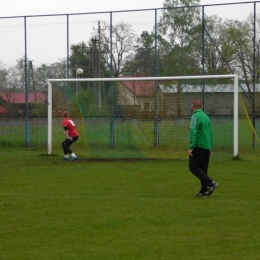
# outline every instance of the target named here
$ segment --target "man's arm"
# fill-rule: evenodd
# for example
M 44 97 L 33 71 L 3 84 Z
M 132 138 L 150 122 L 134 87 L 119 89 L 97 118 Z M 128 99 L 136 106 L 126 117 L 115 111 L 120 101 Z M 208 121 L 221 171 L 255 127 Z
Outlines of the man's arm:
M 65 129 L 64 134 L 65 135 L 67 139 L 72 140 L 73 140 L 73 138 L 69 136 L 68 131 L 68 127 L 66 126 L 64 126 L 64 131 Z
M 198 119 L 194 114 L 191 118 L 190 129 L 190 137 L 189 150 L 193 150 L 195 146 L 197 141 L 198 129 Z

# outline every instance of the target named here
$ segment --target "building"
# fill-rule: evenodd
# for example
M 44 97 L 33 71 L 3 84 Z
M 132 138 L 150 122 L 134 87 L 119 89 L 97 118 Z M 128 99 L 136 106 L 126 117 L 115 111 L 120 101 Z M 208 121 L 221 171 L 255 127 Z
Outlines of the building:
M 5 111 L 3 115 L 0 110 L 1 115 L 12 116 L 24 116 L 25 114 L 26 97 L 24 92 L 7 92 L 3 93 L 0 93 L 0 105 L 3 109 L 1 110 Z M 35 92 L 29 92 L 28 95 L 28 103 L 29 115 L 32 116 L 47 114 L 47 106 L 46 108 L 48 98 L 47 95 L 41 92 L 33 93 Z
M 119 102 L 124 112 L 124 114 L 129 116 L 134 114 L 137 115 L 137 114 L 141 117 L 150 117 L 150 116 L 154 117 L 154 112 L 156 109 L 156 92 L 155 81 L 128 81 L 127 79 L 128 77 L 120 77 L 126 79 L 126 81 L 122 81 L 118 83 L 118 96 Z M 157 95 L 159 101 L 160 100 L 162 101 L 158 102 L 159 105 L 158 110 L 162 110 L 161 104 L 163 104 L 162 100 L 164 95 L 159 87 Z M 139 77 L 142 75 L 138 73 Z
M 229 116 L 233 115 L 234 97 L 233 84 L 219 84 L 211 85 L 207 84 L 203 86 L 201 85 L 188 85 L 183 84 L 179 86 L 176 84 L 167 85 L 159 84 L 157 99 L 156 100 L 155 86 L 155 81 L 128 81 L 126 76 L 126 81 L 119 82 L 118 92 L 119 102 L 123 110 L 125 115 L 132 116 L 137 114 L 146 116 L 153 117 L 157 108 L 159 112 L 160 116 L 175 117 L 179 117 L 191 115 L 191 103 L 194 98 L 199 98 L 203 100 L 204 106 L 204 111 L 208 114 L 214 116 Z M 246 85 L 241 84 L 240 92 L 245 104 L 248 109 L 252 107 L 248 98 L 248 94 L 243 92 L 242 88 L 246 91 Z M 256 85 L 256 100 L 259 100 L 260 94 L 260 85 Z M 242 104 L 240 104 L 240 109 L 242 109 Z M 256 106 L 260 105 L 259 101 Z M 157 100 L 157 107 L 156 106 L 156 102 Z

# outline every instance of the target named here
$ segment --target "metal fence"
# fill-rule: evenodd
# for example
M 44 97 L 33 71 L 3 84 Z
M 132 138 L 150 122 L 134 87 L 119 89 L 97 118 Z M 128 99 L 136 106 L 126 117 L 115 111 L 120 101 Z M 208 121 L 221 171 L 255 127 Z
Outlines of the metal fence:
M 12 17 L 0 17 L 0 34 L 2 35 L 0 45 L 0 92 L 23 92 L 25 96 L 24 106 L 25 134 L 25 145 L 29 147 L 30 139 L 34 138 L 34 133 L 30 132 L 29 117 L 30 102 L 28 98 L 30 92 L 47 92 L 46 80 L 50 78 L 97 77 L 113 76 L 127 75 L 134 76 L 139 67 L 130 62 L 132 57 L 139 53 L 145 59 L 145 53 L 149 48 L 151 56 L 148 63 L 137 64 L 147 71 L 140 71 L 146 76 L 170 76 L 208 74 L 220 74 L 235 73 L 240 75 L 241 82 L 249 87 L 243 90 L 248 97 L 252 106 L 253 125 L 255 121 L 258 101 L 255 95 L 254 85 L 259 81 L 260 70 L 259 66 L 260 32 L 260 1 L 243 3 L 223 4 L 179 7 L 124 11 L 47 15 L 43 15 Z M 128 30 L 133 36 L 131 43 L 124 41 L 121 47 L 126 48 L 120 53 L 115 53 L 114 46 L 117 40 L 113 32 L 118 25 L 122 25 L 120 33 Z M 237 56 L 231 60 L 227 49 L 223 48 L 223 44 L 235 39 L 224 38 L 233 36 L 231 30 L 234 30 L 235 38 L 241 40 L 240 45 L 231 48 L 233 52 L 231 57 Z M 176 12 L 182 19 L 184 14 L 188 14 L 188 11 L 196 12 L 196 17 L 189 14 L 189 18 L 181 26 L 177 26 Z M 86 47 L 85 54 L 88 58 L 87 62 L 83 62 L 75 46 L 80 48 L 80 46 Z M 108 38 L 107 51 L 100 45 L 104 36 Z M 112 58 L 121 58 L 121 65 L 116 67 Z M 151 42 L 149 46 L 145 45 L 148 38 L 142 38 L 142 35 L 151 36 Z M 193 55 L 193 60 L 178 54 L 188 53 Z M 243 54 L 247 54 L 242 63 L 239 57 Z M 6 101 L 1 100 L 0 106 L 4 106 Z M 242 41 L 250 37 L 249 43 Z M 170 53 L 166 53 L 170 48 L 174 50 Z M 184 37 L 181 30 L 186 30 Z M 246 53 L 240 49 L 244 46 Z M 78 69 L 84 70 L 83 75 Z M 238 27 L 244 28 L 239 32 Z M 165 18 L 169 14 L 169 21 Z M 210 55 L 215 57 L 209 60 Z M 187 38 L 192 39 L 192 43 Z M 173 39 L 176 35 L 180 36 Z

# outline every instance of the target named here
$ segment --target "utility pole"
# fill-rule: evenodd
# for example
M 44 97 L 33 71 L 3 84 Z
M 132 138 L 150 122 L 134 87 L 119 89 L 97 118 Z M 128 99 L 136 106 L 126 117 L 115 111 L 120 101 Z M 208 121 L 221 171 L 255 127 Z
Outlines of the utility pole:
M 78 70 L 78 50 L 79 46 L 76 46 L 75 51 L 76 57 L 76 61 L 75 76 L 77 80 L 77 76 L 78 72 L 77 74 Z M 76 95 L 78 95 L 79 91 L 79 86 L 77 81 L 76 83 Z
M 34 73 L 33 68 L 32 61 L 33 60 L 29 61 L 29 67 L 28 80 L 29 81 L 31 80 L 30 79 L 30 73 L 32 76 L 32 84 L 34 95 L 35 102 L 37 103 L 36 87 L 35 84 Z M 28 81 L 28 85 L 29 85 L 29 83 Z M 30 72 L 31 70 L 31 74 Z
M 98 22 L 98 30 L 97 28 L 98 32 L 98 77 L 101 78 L 101 30 L 107 30 L 105 29 L 107 28 L 101 29 L 100 24 L 100 19 Z M 99 80 L 98 91 L 98 98 L 99 110 L 101 110 L 101 84 Z M 95 30 L 97 30 L 94 27 L 92 28 Z

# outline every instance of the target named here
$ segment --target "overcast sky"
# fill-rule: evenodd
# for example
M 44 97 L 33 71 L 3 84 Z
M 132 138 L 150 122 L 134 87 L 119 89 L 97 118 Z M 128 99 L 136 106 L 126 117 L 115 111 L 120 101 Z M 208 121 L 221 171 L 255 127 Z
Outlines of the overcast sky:
M 109 11 L 120 11 L 162 8 L 164 0 L 87 0 L 2 0 L 0 11 L 0 18 L 21 16 L 20 18 L 14 19 L 0 19 L 0 33 L 5 37 L 1 37 L 0 46 L 0 64 L 9 65 L 14 65 L 19 58 L 23 57 L 25 53 L 24 30 L 24 21 L 23 16 L 84 13 L 97 13 L 95 14 L 70 16 L 69 21 L 69 44 L 75 44 L 83 41 L 88 42 L 92 36 L 93 32 L 98 29 L 98 21 L 105 21 L 109 24 Z M 27 19 L 27 55 L 33 61 L 36 66 L 44 63 L 49 64 L 67 56 L 67 39 L 66 16 L 43 16 Z M 222 5 L 205 7 L 206 16 L 215 15 L 224 19 L 245 20 L 254 9 L 253 1 L 241 0 L 201 0 L 201 5 L 253 2 L 252 4 Z M 113 24 L 123 21 L 132 25 L 132 29 L 139 35 L 143 31 L 151 32 L 154 28 L 155 18 L 154 11 L 139 11 L 137 12 L 116 12 L 113 16 Z M 260 13 L 260 1 L 257 1 L 257 13 Z M 160 18 L 160 11 L 156 14 Z M 103 12 L 102 14 L 97 12 Z
M 0 13 L 0 17 L 19 16 L 33 15 L 50 14 L 61 14 L 74 13 L 97 12 L 109 11 L 128 10 L 144 9 L 157 8 L 162 8 L 164 0 L 141 0 L 92 0 L 94 1 L 86 0 L 21 0 L 8 0 L 1 3 Z M 254 1 L 242 0 L 201 0 L 201 4 L 204 5 L 220 3 L 250 2 Z

